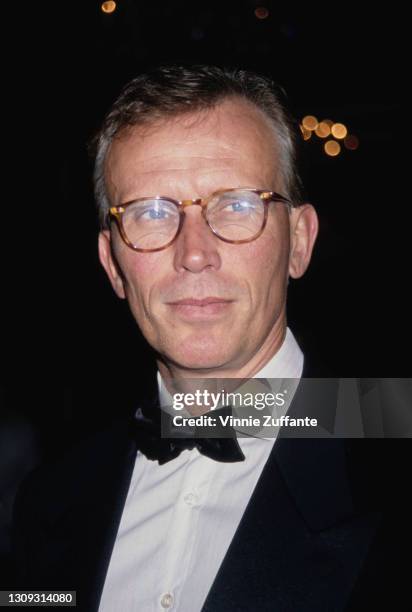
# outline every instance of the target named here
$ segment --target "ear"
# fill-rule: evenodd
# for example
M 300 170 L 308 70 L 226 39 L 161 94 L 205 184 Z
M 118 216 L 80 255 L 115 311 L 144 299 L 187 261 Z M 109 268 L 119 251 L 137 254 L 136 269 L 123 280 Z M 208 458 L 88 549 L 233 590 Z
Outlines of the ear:
M 314 208 L 311 204 L 304 204 L 296 208 L 293 208 L 291 214 L 291 248 L 289 262 L 289 275 L 293 278 L 299 278 L 304 274 L 310 262 L 311 257 L 314 245 L 318 232 L 318 219 L 317 214 Z
M 124 278 L 118 265 L 113 255 L 111 246 L 111 234 L 109 230 L 103 230 L 99 232 L 98 241 L 98 249 L 99 259 L 108 277 L 115 292 L 119 298 L 124 299 L 126 298 L 124 284 Z

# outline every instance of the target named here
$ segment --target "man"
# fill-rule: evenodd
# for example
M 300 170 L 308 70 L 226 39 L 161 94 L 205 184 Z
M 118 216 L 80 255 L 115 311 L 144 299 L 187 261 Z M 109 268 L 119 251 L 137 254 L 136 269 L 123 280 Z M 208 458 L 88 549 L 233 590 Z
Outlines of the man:
M 373 583 L 382 570 L 379 548 L 383 515 L 374 493 L 367 495 L 342 441 L 246 437 L 217 439 L 216 444 L 205 438 L 185 444 L 159 435 L 159 404 L 168 403 L 176 385 L 189 389 L 191 379 L 297 379 L 315 373 L 286 324 L 287 280 L 301 277 L 308 267 L 318 230 L 315 208 L 302 200 L 300 182 L 295 166 L 294 123 L 281 103 L 280 94 L 269 81 L 251 73 L 200 66 L 189 68 L 168 66 L 139 77 L 127 85 L 106 118 L 97 142 L 95 181 L 101 228 L 98 244 L 100 261 L 118 297 L 127 301 L 138 326 L 157 355 L 158 377 L 138 406 L 133 424 L 122 422 L 26 481 L 16 506 L 16 557 L 20 572 L 20 588 L 74 589 L 81 609 L 141 611 L 176 609 L 184 612 L 246 610 L 346 610 L 364 606 L 373 591 L 382 597 L 381 585 Z M 107 355 L 110 380 L 121 384 L 122 355 Z M 290 410 L 303 399 L 299 389 Z

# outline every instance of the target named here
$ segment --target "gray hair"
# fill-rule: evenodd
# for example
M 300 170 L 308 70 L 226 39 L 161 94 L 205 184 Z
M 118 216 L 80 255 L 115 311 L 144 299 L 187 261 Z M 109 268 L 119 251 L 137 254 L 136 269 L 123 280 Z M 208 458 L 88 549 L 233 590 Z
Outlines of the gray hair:
M 176 65 L 158 67 L 131 80 L 123 89 L 106 116 L 101 128 L 92 141 L 90 148 L 95 158 L 94 175 L 94 190 L 100 225 L 102 229 L 107 227 L 107 214 L 110 207 L 105 180 L 105 161 L 111 143 L 126 127 L 146 125 L 164 117 L 173 117 L 186 113 L 210 109 L 228 98 L 237 97 L 249 101 L 264 113 L 272 123 L 279 144 L 280 166 L 280 173 L 285 194 L 296 206 L 302 202 L 303 187 L 297 167 L 298 125 L 281 100 L 286 97 L 284 90 L 268 78 L 246 70 L 221 68 L 215 66 L 195 65 L 188 67 Z

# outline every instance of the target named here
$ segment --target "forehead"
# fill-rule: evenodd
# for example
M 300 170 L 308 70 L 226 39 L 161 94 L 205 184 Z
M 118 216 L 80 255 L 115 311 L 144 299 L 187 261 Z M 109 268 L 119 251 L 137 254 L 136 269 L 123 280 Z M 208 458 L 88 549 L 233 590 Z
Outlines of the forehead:
M 204 196 L 212 188 L 247 185 L 254 187 L 274 188 L 279 168 L 278 144 L 273 125 L 263 112 L 246 101 L 229 98 L 214 108 L 163 119 L 148 125 L 130 127 L 112 142 L 106 160 L 106 183 L 111 199 L 119 200 L 151 193 L 153 181 L 161 188 L 168 188 L 168 193 L 172 195 L 171 190 L 178 190 L 181 183 L 184 190 L 191 189 Z

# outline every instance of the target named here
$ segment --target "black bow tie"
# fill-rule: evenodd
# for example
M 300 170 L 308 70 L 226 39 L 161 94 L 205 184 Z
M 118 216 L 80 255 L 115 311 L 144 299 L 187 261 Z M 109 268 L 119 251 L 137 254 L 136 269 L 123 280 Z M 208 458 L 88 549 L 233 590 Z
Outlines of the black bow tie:
M 134 435 L 139 449 L 148 459 L 157 460 L 159 464 L 163 464 L 179 456 L 182 451 L 186 449 L 191 450 L 195 447 L 202 454 L 212 459 L 226 463 L 243 461 L 245 457 L 239 445 L 234 430 L 230 430 L 234 437 L 216 438 L 199 437 L 201 429 L 195 428 L 194 437 L 178 438 L 161 437 L 160 410 L 158 406 L 152 406 L 150 410 L 144 408 L 139 410 L 134 420 Z M 231 414 L 231 407 L 226 407 L 221 409 L 213 411 L 214 416 L 220 414 L 224 415 Z M 172 417 L 163 411 L 162 418 L 171 421 Z M 229 431 L 226 427 L 225 432 Z

